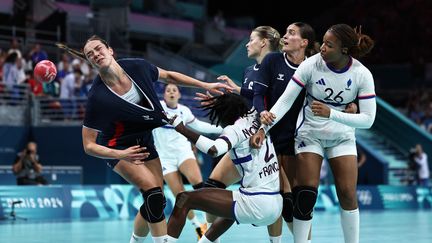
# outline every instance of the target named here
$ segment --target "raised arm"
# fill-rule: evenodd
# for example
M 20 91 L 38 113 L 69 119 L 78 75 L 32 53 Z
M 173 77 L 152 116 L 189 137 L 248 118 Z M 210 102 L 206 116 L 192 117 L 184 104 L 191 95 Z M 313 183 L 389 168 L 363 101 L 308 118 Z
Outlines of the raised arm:
M 232 92 L 233 88 L 228 85 L 221 83 L 210 83 L 204 82 L 178 72 L 165 70 L 158 67 L 159 74 L 159 78 L 162 79 L 166 80 L 168 82 L 183 86 L 189 86 L 201 88 L 205 89 L 213 93 L 218 94 L 222 94 L 224 93 L 218 89 L 224 89 L 227 91 Z

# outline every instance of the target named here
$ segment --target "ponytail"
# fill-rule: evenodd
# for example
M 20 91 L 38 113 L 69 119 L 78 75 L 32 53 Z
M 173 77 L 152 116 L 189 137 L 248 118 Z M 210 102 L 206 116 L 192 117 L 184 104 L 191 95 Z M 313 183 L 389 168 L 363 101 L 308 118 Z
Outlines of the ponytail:
M 64 50 L 70 54 L 77 58 L 82 59 L 87 61 L 85 54 L 81 51 L 80 51 L 73 49 L 62 43 L 56 43 L 56 46 L 61 49 Z
M 359 58 L 364 56 L 371 51 L 374 46 L 374 42 L 368 35 L 362 34 L 362 30 L 361 26 L 357 27 L 354 29 L 349 26 L 345 24 L 337 24 L 330 27 L 328 31 L 332 32 L 341 42 L 341 48 L 348 48 L 348 54 L 355 58 Z

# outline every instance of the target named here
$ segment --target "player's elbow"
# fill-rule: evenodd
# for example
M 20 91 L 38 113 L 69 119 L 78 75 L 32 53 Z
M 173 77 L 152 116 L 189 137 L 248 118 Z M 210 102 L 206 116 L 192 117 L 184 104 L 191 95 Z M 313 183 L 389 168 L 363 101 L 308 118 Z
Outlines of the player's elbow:
M 364 123 L 359 128 L 363 129 L 367 129 L 371 128 L 374 123 L 374 119 L 375 121 L 374 117 L 370 116 L 368 116 L 367 119 L 365 119 Z
M 213 157 L 217 157 L 218 155 L 218 151 L 216 147 L 214 146 L 213 146 L 208 150 L 208 154 Z
M 88 155 L 92 155 L 92 154 L 91 150 L 92 152 L 91 144 L 87 143 L 85 143 L 84 145 L 83 143 L 83 148 L 85 153 Z

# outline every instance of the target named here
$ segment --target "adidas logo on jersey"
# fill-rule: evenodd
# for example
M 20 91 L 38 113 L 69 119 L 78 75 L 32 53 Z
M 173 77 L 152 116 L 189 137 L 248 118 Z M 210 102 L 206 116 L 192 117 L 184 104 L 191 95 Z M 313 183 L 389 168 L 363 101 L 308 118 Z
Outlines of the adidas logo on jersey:
M 321 80 L 316 81 L 316 84 L 320 85 L 324 85 L 325 87 L 326 84 L 323 78 L 319 79 Z
M 298 146 L 298 148 L 306 147 L 306 145 L 303 140 Z

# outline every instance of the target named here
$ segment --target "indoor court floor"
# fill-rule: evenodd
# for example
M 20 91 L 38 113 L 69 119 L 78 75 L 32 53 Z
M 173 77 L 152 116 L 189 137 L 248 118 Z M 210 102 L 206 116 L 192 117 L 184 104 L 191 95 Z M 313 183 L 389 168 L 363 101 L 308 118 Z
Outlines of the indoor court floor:
M 81 242 L 90 243 L 97 242 L 112 243 L 129 242 L 132 226 L 132 220 L 86 220 L 64 221 L 38 221 L 30 219 L 26 221 L 0 221 L 0 242 L 26 243 L 59 242 Z M 391 243 L 395 242 L 402 243 L 432 243 L 432 210 L 393 210 L 381 211 L 363 210 L 361 214 L 361 225 L 360 242 L 375 243 Z M 313 231 L 313 242 L 322 243 L 334 243 L 343 242 L 342 230 L 340 226 L 338 212 L 319 212 L 314 213 Z M 234 225 L 222 238 L 222 242 L 245 243 L 269 243 L 266 227 L 256 227 L 249 225 Z M 178 243 L 186 243 L 197 242 L 195 233 L 190 223 L 187 223 L 180 238 Z M 286 226 L 283 230 L 283 237 L 282 242 L 294 242 Z M 152 242 L 149 236 L 145 242 Z

